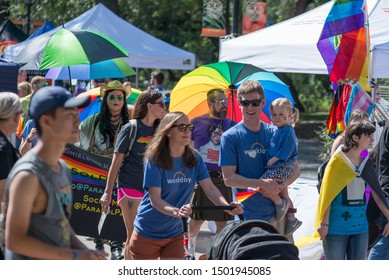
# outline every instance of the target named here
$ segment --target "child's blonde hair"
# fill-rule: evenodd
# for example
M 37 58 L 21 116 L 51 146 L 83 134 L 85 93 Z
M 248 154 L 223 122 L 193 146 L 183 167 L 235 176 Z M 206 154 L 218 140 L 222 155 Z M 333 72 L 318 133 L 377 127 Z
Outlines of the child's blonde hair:
M 297 122 L 299 118 L 299 111 L 298 109 L 293 107 L 291 102 L 289 99 L 285 98 L 277 98 L 271 103 L 270 108 L 270 112 L 273 112 L 274 107 L 281 107 L 287 110 L 292 113 L 292 116 L 290 125 L 294 127 Z

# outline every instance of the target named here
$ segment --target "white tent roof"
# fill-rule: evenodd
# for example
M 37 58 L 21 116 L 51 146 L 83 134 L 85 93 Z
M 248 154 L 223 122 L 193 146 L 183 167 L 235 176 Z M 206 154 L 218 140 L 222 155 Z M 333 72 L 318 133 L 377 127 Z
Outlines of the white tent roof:
M 99 32 L 109 37 L 121 45 L 130 53 L 128 60 L 131 66 L 135 68 L 151 68 L 168 69 L 191 70 L 195 68 L 195 54 L 176 47 L 156 38 L 136 27 L 124 20 L 100 3 L 76 18 L 66 23 L 64 28 L 76 28 L 92 30 Z M 17 56 L 28 42 L 26 41 L 6 48 L 3 55 L 6 59 L 16 60 Z
M 230 40 L 222 42 L 220 52 L 219 61 L 232 61 L 244 63 L 249 63 L 269 71 L 274 72 L 308 73 L 315 74 L 328 74 L 326 66 L 318 50 L 316 45 L 322 30 L 324 23 L 334 1 L 331 1 L 296 17 L 255 32 Z M 389 0 L 367 0 L 367 4 L 369 12 L 369 18 L 371 42 L 371 48 L 379 44 L 389 42 Z

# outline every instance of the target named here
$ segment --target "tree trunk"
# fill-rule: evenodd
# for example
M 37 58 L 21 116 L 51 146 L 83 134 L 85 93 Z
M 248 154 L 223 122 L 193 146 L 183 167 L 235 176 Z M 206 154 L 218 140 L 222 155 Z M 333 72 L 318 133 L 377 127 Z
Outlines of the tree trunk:
M 315 2 L 312 0 L 299 0 L 296 5 L 295 16 L 297 16 L 305 12 L 309 4 Z
M 98 0 L 100 1 L 96 1 L 95 0 L 96 4 L 101 3 L 104 5 L 113 12 L 117 15 L 120 16 L 119 13 L 119 5 L 118 0 Z

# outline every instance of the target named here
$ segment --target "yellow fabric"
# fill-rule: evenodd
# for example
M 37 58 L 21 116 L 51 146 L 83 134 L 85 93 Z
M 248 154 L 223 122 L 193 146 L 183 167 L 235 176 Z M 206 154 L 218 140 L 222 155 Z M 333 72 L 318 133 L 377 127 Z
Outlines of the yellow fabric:
M 349 183 L 356 177 L 356 173 L 352 165 L 341 150 L 338 150 L 331 158 L 325 170 L 324 174 L 317 207 L 314 225 L 314 237 L 319 237 L 317 230 L 319 226 L 322 221 L 324 214 L 334 199 L 342 190 Z

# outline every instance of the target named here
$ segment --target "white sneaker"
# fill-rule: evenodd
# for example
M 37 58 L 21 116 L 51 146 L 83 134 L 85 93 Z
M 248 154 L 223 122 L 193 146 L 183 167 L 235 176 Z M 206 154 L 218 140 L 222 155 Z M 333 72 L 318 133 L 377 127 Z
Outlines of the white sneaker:
M 280 220 L 284 218 L 287 213 L 290 206 L 290 202 L 289 200 L 281 199 L 282 204 L 275 204 L 276 210 L 276 215 L 275 220 L 279 221 Z

